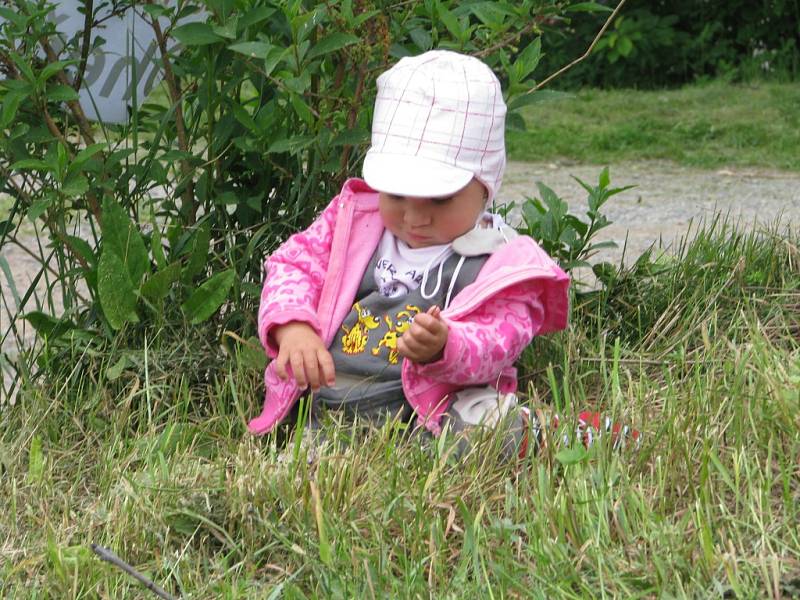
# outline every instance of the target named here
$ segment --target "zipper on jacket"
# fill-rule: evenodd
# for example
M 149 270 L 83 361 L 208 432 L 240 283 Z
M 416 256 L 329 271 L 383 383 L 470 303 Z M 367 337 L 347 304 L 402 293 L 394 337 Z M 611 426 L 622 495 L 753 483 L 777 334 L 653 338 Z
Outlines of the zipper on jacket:
M 345 219 L 341 234 L 337 240 L 336 233 L 337 229 L 334 229 L 334 239 L 332 240 L 331 251 L 329 258 L 328 271 L 334 266 L 334 261 L 343 262 L 341 255 L 342 253 L 342 248 L 347 249 L 353 217 L 353 213 L 355 209 L 353 201 L 347 202 L 340 199 L 338 204 L 339 212 L 337 215 L 337 225 L 340 216 Z M 324 298 L 325 306 L 321 303 L 318 310 L 318 315 L 327 315 L 324 332 L 325 336 L 324 342 L 328 345 L 331 341 L 331 322 L 330 317 L 333 305 L 338 296 L 343 278 L 343 265 L 339 265 L 335 272 L 336 277 L 332 282 L 329 294 Z

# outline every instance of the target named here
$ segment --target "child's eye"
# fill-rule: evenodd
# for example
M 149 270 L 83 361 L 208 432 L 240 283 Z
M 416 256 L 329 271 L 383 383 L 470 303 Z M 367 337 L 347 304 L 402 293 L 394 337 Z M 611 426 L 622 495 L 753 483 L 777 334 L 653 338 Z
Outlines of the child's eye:
M 445 205 L 452 201 L 453 198 L 454 197 L 451 196 L 447 197 L 435 198 L 431 200 L 433 204 L 438 206 Z

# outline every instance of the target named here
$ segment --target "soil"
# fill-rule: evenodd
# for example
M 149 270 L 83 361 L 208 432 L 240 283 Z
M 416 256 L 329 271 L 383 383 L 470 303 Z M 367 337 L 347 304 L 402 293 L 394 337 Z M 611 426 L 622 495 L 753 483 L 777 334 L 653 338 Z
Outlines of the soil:
M 740 227 L 771 226 L 780 220 L 781 226 L 800 227 L 800 174 L 758 169 L 724 169 L 713 171 L 686 168 L 671 163 L 642 161 L 617 164 L 610 171 L 612 187 L 636 186 L 610 199 L 602 211 L 613 224 L 600 232 L 597 241 L 610 239 L 618 243 L 618 248 L 604 251 L 593 260 L 632 261 L 653 244 L 668 252 L 680 238 L 717 213 L 725 215 Z M 500 202 L 523 202 L 527 196 L 538 196 L 537 181 L 545 183 L 570 205 L 571 212 L 582 215 L 586 208 L 586 193 L 573 176 L 591 185 L 596 185 L 602 167 L 564 162 L 560 163 L 509 163 L 498 198 Z M 38 262 L 15 245 L 5 244 L 1 253 L 8 263 L 17 289 L 22 295 L 38 271 Z M 14 300 L 5 275 L 0 272 L 0 338 L 8 327 L 9 311 L 14 309 Z M 2 353 L 11 358 L 17 352 L 15 336 L 10 335 L 2 342 Z M 33 331 L 18 321 L 24 340 L 31 341 Z M 31 299 L 24 310 L 35 310 L 35 304 Z M 39 283 L 39 295 L 44 296 L 45 284 Z M 510 215 L 512 219 L 520 217 L 517 210 Z M 4 392 L 0 385 L 0 402 Z M 32 232 L 29 241 L 34 244 Z

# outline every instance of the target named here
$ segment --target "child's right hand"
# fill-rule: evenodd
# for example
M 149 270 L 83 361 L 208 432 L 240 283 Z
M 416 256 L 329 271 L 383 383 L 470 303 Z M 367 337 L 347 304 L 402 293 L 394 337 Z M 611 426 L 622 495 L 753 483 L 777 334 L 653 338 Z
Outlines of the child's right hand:
M 304 390 L 309 385 L 314 392 L 319 390 L 322 385 L 331 386 L 335 384 L 335 372 L 333 360 L 330 354 L 320 338 L 311 326 L 305 323 L 293 321 L 274 328 L 272 335 L 279 348 L 278 355 L 276 359 L 276 372 L 281 379 L 286 380 L 289 376 L 287 369 L 287 364 L 291 365 L 292 373 L 299 387 Z

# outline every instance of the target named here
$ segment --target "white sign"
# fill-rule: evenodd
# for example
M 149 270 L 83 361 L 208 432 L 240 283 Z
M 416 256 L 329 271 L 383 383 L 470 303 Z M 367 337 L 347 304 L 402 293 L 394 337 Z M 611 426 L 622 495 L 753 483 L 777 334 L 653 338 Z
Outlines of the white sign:
M 129 115 L 129 108 L 132 104 L 135 84 L 137 102 L 141 103 L 161 78 L 161 57 L 152 27 L 132 8 L 120 16 L 111 16 L 111 6 L 105 2 L 94 18 L 101 23 L 92 28 L 90 48 L 98 36 L 106 41 L 89 54 L 82 87 L 79 92 L 81 106 L 89 119 L 107 122 L 127 122 Z M 78 0 L 58 0 L 56 8 L 49 16 L 65 40 L 82 35 L 84 24 L 84 15 L 77 10 L 83 4 Z M 58 54 L 64 49 L 64 42 L 54 35 L 49 41 Z M 69 56 L 60 55 L 60 58 L 79 59 L 81 54 L 78 48 Z M 166 20 L 162 20 L 162 30 L 167 24 Z

